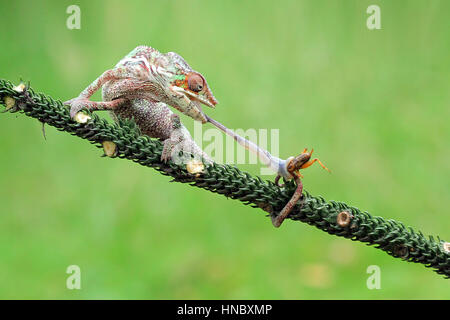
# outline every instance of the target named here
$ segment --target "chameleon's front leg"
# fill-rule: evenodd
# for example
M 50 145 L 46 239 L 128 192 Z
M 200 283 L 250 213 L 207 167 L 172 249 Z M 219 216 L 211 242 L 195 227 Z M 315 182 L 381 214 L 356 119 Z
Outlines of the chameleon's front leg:
M 115 109 L 113 113 L 116 121 L 120 118 L 133 119 L 140 129 L 141 133 L 153 138 L 160 139 L 163 143 L 163 148 L 161 157 L 161 161 L 165 162 L 170 161 L 180 164 L 185 164 L 193 157 L 198 160 L 202 160 L 206 164 L 212 163 L 212 161 L 193 140 L 188 130 L 182 123 L 179 116 L 173 113 L 165 103 L 143 98 L 128 99 L 120 108 Z M 127 87 L 123 82 L 119 81 L 106 88 L 104 95 L 108 100 L 118 92 L 120 88 Z M 179 157 L 181 150 L 184 157 Z
M 203 162 L 207 164 L 212 164 L 213 161 L 210 158 L 195 142 L 192 138 L 189 132 L 182 124 L 178 115 L 174 114 L 170 115 L 171 126 L 171 130 L 169 138 L 163 141 L 163 148 L 161 158 L 162 162 L 167 162 L 169 160 L 176 163 L 186 163 L 188 159 L 190 160 L 192 156 Z M 178 155 L 181 150 L 183 153 L 183 158 L 178 158 Z
M 107 82 L 112 80 L 116 80 L 125 78 L 131 75 L 129 71 L 123 68 L 117 68 L 106 71 L 85 89 L 81 92 L 79 96 L 63 103 L 71 106 L 70 114 L 73 119 L 79 111 L 84 108 L 91 110 L 112 110 L 116 108 L 125 101 L 123 99 L 118 99 L 108 102 L 93 102 L 88 99 Z

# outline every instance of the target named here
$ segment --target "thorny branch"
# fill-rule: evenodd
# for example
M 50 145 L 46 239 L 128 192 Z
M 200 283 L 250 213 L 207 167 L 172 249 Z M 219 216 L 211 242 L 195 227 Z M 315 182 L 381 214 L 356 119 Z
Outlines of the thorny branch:
M 41 93 L 37 93 L 23 85 L 15 87 L 10 81 L 0 79 L 0 102 L 6 106 L 5 112 L 21 112 L 44 123 L 87 140 L 98 147 L 104 148 L 105 154 L 111 157 L 124 158 L 155 169 L 165 175 L 171 176 L 174 181 L 182 182 L 236 199 L 255 208 L 260 208 L 272 215 L 277 216 L 290 199 L 296 188 L 296 183 L 290 182 L 281 187 L 269 181 L 262 181 L 260 177 L 255 177 L 233 166 L 214 163 L 205 167 L 201 164 L 193 162 L 186 165 L 178 165 L 171 162 L 165 164 L 161 160 L 162 144 L 157 140 L 141 135 L 133 121 L 120 120 L 119 123 L 110 123 L 94 114 L 81 115 L 76 122 L 70 118 L 69 111 L 60 101 Z M 384 251 L 393 257 L 425 265 L 446 278 L 450 278 L 450 243 L 431 236 L 425 237 L 421 232 L 405 226 L 400 222 L 377 217 L 341 202 L 325 201 L 321 196 L 313 196 L 305 191 L 302 198 L 294 207 L 288 219 L 304 222 L 330 234 L 362 242 Z

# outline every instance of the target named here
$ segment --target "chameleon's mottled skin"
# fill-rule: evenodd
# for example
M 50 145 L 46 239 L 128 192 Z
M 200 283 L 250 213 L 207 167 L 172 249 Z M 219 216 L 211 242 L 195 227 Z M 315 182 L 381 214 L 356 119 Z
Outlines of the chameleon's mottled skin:
M 178 155 L 180 150 L 185 154 L 190 154 L 207 162 L 212 162 L 210 158 L 196 145 L 188 131 L 181 123 L 179 117 L 169 109 L 168 105 L 202 123 L 209 122 L 233 138 L 246 149 L 257 154 L 262 162 L 277 172 L 277 183 L 280 177 L 287 179 L 294 178 L 298 186 L 291 200 L 278 216 L 271 216 L 274 226 L 279 227 L 283 221 L 289 214 L 301 197 L 303 188 L 299 171 L 308 167 L 317 161 L 326 168 L 317 158 L 310 160 L 312 151 L 308 153 L 306 149 L 298 157 L 290 157 L 284 160 L 272 155 L 267 151 L 237 134 L 220 123 L 204 114 L 201 108 L 201 104 L 213 107 L 218 103 L 202 75 L 191 68 L 179 54 L 171 52 L 164 54 L 150 47 L 144 46 L 139 46 L 122 59 L 114 68 L 105 72 L 82 92 L 78 97 L 67 102 L 71 107 L 72 118 L 83 108 L 94 110 L 111 110 L 115 116 L 134 118 L 143 133 L 162 140 L 164 144 L 161 160 L 179 161 Z M 102 87 L 103 101 L 99 102 L 90 101 L 89 97 Z
M 203 157 L 205 161 L 211 162 L 210 158 L 201 150 L 193 140 L 187 129 L 181 123 L 179 117 L 170 110 L 168 105 L 172 106 L 190 117 L 203 123 L 207 121 L 200 105 L 202 103 L 213 108 L 217 102 L 202 75 L 192 69 L 179 54 L 171 52 L 164 54 L 150 47 L 144 46 L 139 46 L 122 59 L 113 69 L 106 71 L 83 91 L 78 97 L 65 102 L 71 106 L 71 116 L 73 117 L 83 108 L 94 110 L 110 110 L 115 117 L 134 118 L 141 131 L 148 136 L 161 139 L 164 144 L 162 160 L 174 159 L 180 149 L 197 157 Z M 103 101 L 98 102 L 90 101 L 89 98 L 102 87 Z M 196 88 L 192 83 L 202 85 Z
M 213 162 L 208 155 L 195 143 L 186 127 L 182 125 L 179 116 L 173 113 L 165 103 L 159 102 L 155 102 L 140 98 L 136 98 L 128 101 L 124 104 L 115 109 L 112 113 L 113 119 L 117 116 L 124 118 L 133 118 L 143 134 L 162 140 L 164 145 L 161 158 L 164 161 L 171 160 L 175 162 L 179 161 L 184 162 L 190 158 L 188 157 L 182 159 L 178 158 L 178 151 L 182 151 L 195 157 L 199 160 L 203 159 L 207 163 Z

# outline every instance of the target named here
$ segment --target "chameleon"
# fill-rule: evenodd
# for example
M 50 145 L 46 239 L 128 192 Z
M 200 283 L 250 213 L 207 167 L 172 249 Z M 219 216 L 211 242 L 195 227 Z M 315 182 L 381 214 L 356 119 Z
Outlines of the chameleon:
M 272 155 L 252 142 L 240 136 L 203 112 L 202 105 L 213 108 L 219 103 L 214 96 L 204 76 L 193 69 L 181 56 L 174 52 L 162 53 L 150 46 L 138 46 L 117 63 L 115 67 L 104 72 L 75 98 L 63 103 L 70 106 L 70 114 L 73 119 L 80 110 L 85 109 L 94 111 L 101 110 L 109 110 L 116 121 L 118 117 L 133 118 L 143 134 L 160 139 L 163 143 L 163 150 L 161 160 L 165 162 L 169 160 L 176 161 L 179 149 L 201 159 L 208 163 L 212 163 L 211 158 L 202 151 L 192 138 L 189 132 L 180 121 L 179 117 L 170 110 L 169 106 L 203 124 L 210 123 L 226 134 L 232 137 L 235 141 L 248 150 L 255 153 L 263 164 L 269 167 L 277 173 L 276 184 L 281 177 L 285 180 L 294 179 L 298 186 L 291 199 L 279 215 L 271 215 L 273 225 L 278 228 L 302 196 L 302 187 L 300 169 L 305 169 L 317 161 L 323 168 L 328 170 L 317 158 L 310 160 L 312 153 L 305 149 L 299 156 L 281 159 Z M 102 101 L 95 102 L 88 99 L 100 88 L 102 89 Z
M 167 105 L 169 105 L 198 121 L 205 123 L 206 119 L 201 109 L 200 103 L 213 108 L 217 103 L 203 76 L 191 68 L 179 54 L 171 52 L 164 54 L 150 47 L 144 46 L 138 46 L 117 63 L 115 67 L 104 72 L 75 98 L 63 103 L 70 106 L 70 114 L 73 119 L 81 109 L 95 110 L 109 110 L 115 121 L 118 117 L 133 118 L 143 134 L 159 139 L 163 142 L 163 149 L 161 160 L 165 162 L 170 159 L 176 162 L 178 153 L 174 151 L 182 150 L 209 163 L 213 162 L 209 156 L 201 150 L 192 138 L 189 132 L 181 122 L 178 115 L 174 114 Z M 88 99 L 100 88 L 102 89 L 102 101 L 96 102 Z

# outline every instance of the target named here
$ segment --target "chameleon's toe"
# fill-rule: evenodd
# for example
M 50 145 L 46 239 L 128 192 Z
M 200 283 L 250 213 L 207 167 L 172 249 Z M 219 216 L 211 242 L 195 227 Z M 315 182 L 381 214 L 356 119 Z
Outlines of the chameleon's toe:
M 163 163 L 167 163 L 172 157 L 172 152 L 173 146 L 168 139 L 163 143 L 163 148 L 161 156 L 161 160 Z
M 64 102 L 64 105 L 69 105 L 70 107 L 70 116 L 73 120 L 78 112 L 79 112 L 88 104 L 89 100 L 87 99 L 77 98 L 75 98 Z

